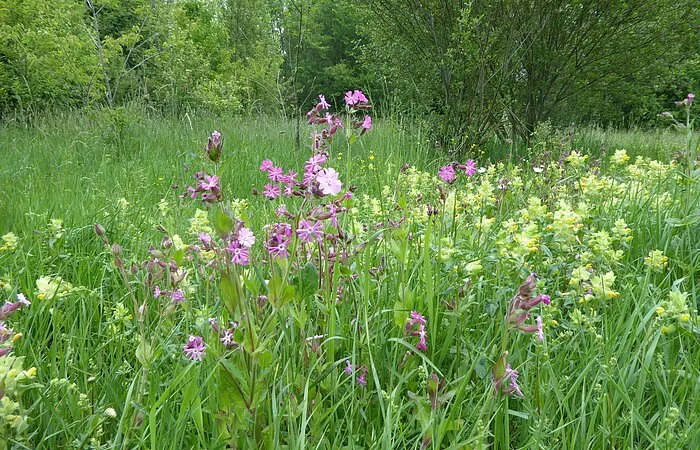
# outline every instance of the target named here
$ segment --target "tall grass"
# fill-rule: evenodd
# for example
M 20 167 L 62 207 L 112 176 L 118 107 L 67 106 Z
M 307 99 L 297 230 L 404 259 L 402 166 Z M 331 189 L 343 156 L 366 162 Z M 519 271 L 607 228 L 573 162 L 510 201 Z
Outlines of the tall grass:
M 259 277 L 273 281 L 274 265 L 256 263 L 244 273 L 246 318 L 253 318 L 259 333 L 257 344 L 241 339 L 241 346 L 261 345 L 255 356 L 231 355 L 220 349 L 206 319 L 221 315 L 227 297 L 208 272 L 184 261 L 196 290 L 175 310 L 154 300 L 139 277 L 123 279 L 112 252 L 94 233 L 94 223 L 102 223 L 111 242 L 120 244 L 125 268 L 149 258 L 149 247 L 160 248 L 164 228 L 192 245 L 197 240 L 188 234 L 189 220 L 202 204 L 177 200 L 202 164 L 203 143 L 214 128 L 224 135 L 224 157 L 220 172 L 227 202 L 235 198 L 248 200 L 247 223 L 258 235 L 258 258 L 262 254 L 263 228 L 278 205 L 252 193 L 268 181 L 258 168 L 267 157 L 280 166 L 301 170 L 310 150 L 294 148 L 294 124 L 278 118 L 249 119 L 204 117 L 165 118 L 125 111 L 118 113 L 54 116 L 28 126 L 11 124 L 0 129 L 3 163 L 0 174 L 0 235 L 12 231 L 20 237 L 16 250 L 0 253 L 0 279 L 4 280 L 7 298 L 23 291 L 33 303 L 11 317 L 13 328 L 23 333 L 13 351 L 38 373 L 19 399 L 28 417 L 28 428 L 18 435 L 0 423 L 0 438 L 7 447 L 34 448 L 238 448 L 693 448 L 700 446 L 700 357 L 696 311 L 700 270 L 697 211 L 700 206 L 698 180 L 681 177 L 676 169 L 641 164 L 639 177 L 607 159 L 617 149 L 667 162 L 677 146 L 677 137 L 662 133 L 583 131 L 564 149 L 553 139 L 534 151 L 587 149 L 596 160 L 601 144 L 608 148 L 600 167 L 557 165 L 557 154 L 542 175 L 531 170 L 535 155 L 522 164 L 524 150 L 486 145 L 478 162 L 514 155 L 508 163 L 451 186 L 417 172 L 400 173 L 405 162 L 433 174 L 445 161 L 431 149 L 420 129 L 380 122 L 353 146 L 335 145 L 329 161 L 356 190 L 344 226 L 355 220 L 365 226 L 363 250 L 334 273 L 331 284 L 283 303 L 258 306 L 257 294 L 269 292 Z M 545 341 L 511 330 L 508 335 L 509 362 L 519 370 L 524 399 L 496 393 L 489 372 L 501 353 L 507 303 L 531 270 L 540 273 L 539 291 L 552 295 L 552 306 L 531 311 L 545 320 Z M 595 274 L 614 270 L 617 299 L 589 298 L 570 283 L 573 271 L 588 258 Z M 238 356 L 260 380 L 246 378 L 259 405 L 251 411 L 225 378 L 222 362 Z M 584 219 L 565 245 L 551 228 L 558 213 L 570 212 L 557 201 L 566 200 Z M 76 288 L 63 298 L 38 299 L 36 280 L 45 275 L 60 276 Z M 427 316 L 428 350 L 422 353 L 404 327 L 410 309 Z M 657 313 L 675 287 L 688 294 L 689 321 Z M 595 232 L 611 232 L 620 217 L 632 229 L 633 239 L 601 251 Z M 204 336 L 210 349 L 201 363 L 188 361 L 181 350 L 189 334 Z M 621 184 L 616 193 L 585 187 L 593 170 Z M 643 259 L 656 248 L 669 258 L 667 266 L 656 272 Z M 343 372 L 347 364 L 367 367 L 365 388 Z M 547 212 L 536 218 L 532 198 L 540 198 Z M 439 211 L 431 219 L 423 214 L 428 203 Z M 322 335 L 315 350 L 305 338 Z M 62 230 L 50 226 L 50 219 L 63 219 Z M 131 298 L 149 302 L 144 313 Z M 537 224 L 533 236 L 526 236 L 528 223 Z M 337 286 L 343 285 L 342 299 L 336 302 Z M 152 346 L 141 348 L 143 332 Z M 157 206 L 165 198 L 171 212 Z M 301 289 L 299 280 L 284 281 Z M 604 252 L 622 250 L 619 257 Z

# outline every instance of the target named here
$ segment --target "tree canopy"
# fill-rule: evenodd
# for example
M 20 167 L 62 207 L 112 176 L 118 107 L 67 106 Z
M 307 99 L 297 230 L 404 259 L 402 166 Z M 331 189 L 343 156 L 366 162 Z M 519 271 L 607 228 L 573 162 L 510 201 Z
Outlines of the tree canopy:
M 135 101 L 166 112 L 209 111 L 219 114 L 280 113 L 296 117 L 322 94 L 339 105 L 346 90 L 360 88 L 369 94 L 381 114 L 410 112 L 434 120 L 436 133 L 458 147 L 483 141 L 497 133 L 504 138 L 527 137 L 540 122 L 592 122 L 618 125 L 647 125 L 674 100 L 700 84 L 700 15 L 694 1 L 539 0 L 531 2 L 508 0 L 439 1 L 435 0 L 369 0 L 365 2 L 317 0 L 0 0 L 0 113 L 3 117 L 16 112 L 35 114 L 48 109 L 82 108 L 97 105 L 115 106 Z

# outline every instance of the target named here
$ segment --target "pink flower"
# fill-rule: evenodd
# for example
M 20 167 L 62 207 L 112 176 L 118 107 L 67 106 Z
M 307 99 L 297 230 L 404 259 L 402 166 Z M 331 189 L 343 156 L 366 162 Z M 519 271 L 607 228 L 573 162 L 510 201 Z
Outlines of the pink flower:
M 327 168 L 320 171 L 316 177 L 316 181 L 318 182 L 320 191 L 325 195 L 336 195 L 340 192 L 342 188 L 342 184 L 338 177 L 338 173 L 332 168 Z
M 286 247 L 290 244 L 284 241 L 280 241 L 272 245 L 267 246 L 268 253 L 273 257 L 278 258 L 289 258 L 289 253 Z
M 205 176 L 203 181 L 200 185 L 201 188 L 205 190 L 210 191 L 218 190 L 219 188 L 219 177 L 215 176 Z
M 353 91 L 347 91 L 344 98 L 346 105 L 351 106 L 356 105 L 360 103 L 368 103 L 368 99 L 365 96 L 362 91 L 358 90 Z
M 238 236 L 237 240 L 240 245 L 247 248 L 251 248 L 255 243 L 256 239 L 253 233 L 250 229 L 243 227 L 238 232 Z
M 411 331 L 416 325 L 426 325 L 427 322 L 424 316 L 414 310 L 415 311 L 411 311 L 410 315 L 407 321 L 405 329 L 407 333 Z
M 317 153 L 307 160 L 305 164 L 305 172 L 314 174 L 322 169 L 321 165 L 326 163 L 328 156 L 324 153 Z
M 346 366 L 344 369 L 344 373 L 347 375 L 352 375 L 354 371 L 354 367 L 352 365 L 349 360 L 346 360 Z
M 287 205 L 281 204 L 275 211 L 275 215 L 278 217 L 287 216 L 285 215 L 290 214 L 287 209 L 286 206 Z
M 280 186 L 276 185 L 267 184 L 264 186 L 263 195 L 268 199 L 272 200 L 280 196 L 281 195 L 281 191 Z
M 274 167 L 273 165 L 268 171 L 268 178 L 272 181 L 277 182 L 281 181 L 284 176 L 284 172 L 282 168 Z
M 416 311 L 411 311 L 411 312 L 406 325 L 405 330 L 408 335 L 419 337 L 419 341 L 416 346 L 416 349 L 420 351 L 427 351 L 427 331 L 426 329 L 427 321 L 425 317 Z M 419 328 L 416 330 L 416 325 Z
M 236 265 L 247 266 L 249 263 L 249 249 L 243 246 L 236 241 L 230 243 L 226 250 L 230 252 L 232 256 L 231 262 Z
M 155 286 L 153 295 L 154 299 L 158 299 L 161 295 L 161 288 L 160 290 L 159 286 Z
M 171 300 L 174 303 L 180 303 L 184 301 L 185 299 L 185 295 L 183 291 L 179 289 L 170 294 Z
M 234 338 L 234 333 L 235 329 L 234 328 L 230 328 L 226 330 L 225 330 L 221 336 L 220 338 L 220 342 L 225 346 L 230 348 L 238 346 L 237 345 Z
M 260 166 L 260 170 L 263 171 L 267 172 L 272 168 L 274 167 L 274 163 L 271 160 L 267 159 L 265 160 L 263 160 Z
M 213 162 L 218 163 L 220 159 L 222 152 L 222 148 L 223 144 L 221 140 L 221 135 L 218 131 L 214 131 L 208 139 L 206 151 L 208 156 Z
M 6 301 L 4 305 L 0 309 L 0 320 L 3 320 L 7 318 L 11 315 L 17 310 L 23 306 L 27 306 L 28 302 L 21 293 L 17 297 L 18 301 L 14 302 Z
M 30 306 L 31 304 L 22 293 L 18 293 L 17 295 L 17 299 L 20 304 L 26 306 Z
M 215 333 L 219 333 L 220 331 L 220 329 L 219 324 L 217 319 L 212 317 L 213 318 L 209 318 L 208 321 L 212 329 Z
M 212 142 L 215 146 L 218 146 L 220 142 L 221 134 L 217 131 L 216 130 L 211 134 L 211 138 Z
M 199 361 L 201 362 L 205 354 L 206 346 L 204 342 L 202 337 L 190 335 L 187 344 L 183 348 L 184 352 L 189 359 L 195 361 Z
M 425 325 L 421 324 L 417 333 L 417 336 L 419 336 L 419 342 L 416 346 L 416 349 L 420 351 L 426 351 L 427 349 L 427 332 L 425 328 Z
M 438 173 L 438 175 L 444 182 L 448 183 L 452 183 L 455 181 L 456 175 L 454 168 L 450 165 L 446 165 L 441 167 Z
M 372 129 L 372 120 L 371 116 L 367 115 L 365 115 L 362 122 L 361 121 L 360 126 L 362 129 L 360 134 L 362 135 L 366 132 Z
M 204 248 L 209 248 L 211 245 L 212 239 L 210 235 L 208 233 L 204 232 L 200 232 L 199 235 L 200 242 L 206 247 Z
M 296 178 L 297 178 L 298 174 L 290 169 L 289 171 L 288 169 L 287 175 L 280 177 L 280 182 L 289 184 L 293 184 L 297 182 Z
M 468 177 L 472 177 L 476 174 L 477 170 L 476 162 L 472 159 L 470 159 L 466 162 L 465 167 L 465 173 Z
M 346 105 L 351 106 L 352 106 L 357 103 L 357 101 L 353 95 L 352 91 L 347 91 L 344 98 Z
M 330 107 L 331 106 L 327 103 L 324 95 L 319 95 L 319 100 L 320 100 L 317 106 L 317 108 L 324 109 L 329 109 Z
M 544 341 L 543 326 L 542 317 L 538 316 L 536 320 L 537 326 L 537 339 L 540 341 Z
M 365 96 L 361 90 L 355 90 L 353 93 L 353 97 L 356 101 L 356 103 L 368 103 L 368 100 Z
M 366 378 L 368 371 L 367 367 L 363 366 L 358 370 L 360 371 L 360 375 L 356 378 L 356 382 L 360 385 L 364 387 L 365 387 L 367 383 Z
M 508 364 L 505 370 L 505 374 L 503 378 L 499 382 L 502 383 L 508 381 L 509 385 L 504 387 L 501 383 L 501 392 L 507 395 L 511 395 L 514 394 L 519 397 L 524 398 L 524 395 L 521 390 L 517 383 L 517 379 L 519 375 L 519 371 L 515 370 Z
M 323 240 L 324 233 L 323 230 L 323 225 L 321 221 L 312 222 L 305 220 L 301 220 L 299 223 L 299 227 L 296 231 L 297 235 L 301 241 L 309 243 L 316 241 L 319 242 Z

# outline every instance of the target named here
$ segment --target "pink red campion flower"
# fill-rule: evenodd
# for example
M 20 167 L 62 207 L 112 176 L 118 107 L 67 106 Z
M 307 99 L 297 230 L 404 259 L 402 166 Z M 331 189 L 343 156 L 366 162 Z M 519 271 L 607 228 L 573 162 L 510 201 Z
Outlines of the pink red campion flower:
M 268 171 L 268 178 L 272 181 L 276 182 L 280 182 L 284 176 L 284 172 L 282 168 L 272 166 Z
M 537 318 L 537 325 L 526 324 L 525 321 L 529 318 L 530 310 L 534 307 L 541 303 L 548 305 L 552 304 L 550 296 L 545 294 L 533 296 L 533 292 L 536 287 L 537 274 L 531 273 L 519 288 L 515 296 L 511 299 L 506 316 L 506 325 L 526 333 L 537 333 L 538 340 L 544 340 L 541 318 Z
M 324 153 L 316 153 L 306 161 L 305 166 L 305 172 L 314 174 L 320 171 L 322 168 L 321 166 L 327 162 L 328 155 Z
M 297 235 L 301 241 L 311 243 L 315 241 L 319 242 L 323 240 L 324 234 L 323 228 L 323 223 L 320 221 L 314 221 L 300 220 L 299 227 L 296 231 Z
M 477 167 L 476 162 L 472 159 L 470 159 L 466 162 L 465 167 L 465 173 L 468 177 L 472 177 L 476 174 L 477 170 Z
M 319 189 L 323 195 L 337 195 L 342 189 L 342 183 L 339 179 L 339 174 L 332 168 L 327 168 L 320 171 L 316 177 L 317 183 L 318 181 Z
M 215 130 L 211 135 L 208 140 L 207 147 L 207 154 L 211 161 L 218 163 L 221 157 L 222 151 L 222 147 L 223 143 L 221 140 L 221 133 Z
M 183 350 L 185 354 L 190 360 L 197 361 L 201 362 L 204 356 L 205 356 L 206 346 L 202 337 L 190 335 L 187 344 L 183 346 Z
M 365 115 L 362 122 L 359 123 L 359 125 L 362 129 L 360 133 L 360 136 L 364 134 L 368 131 L 372 129 L 372 120 L 371 116 L 367 115 Z
M 231 262 L 236 265 L 247 266 L 249 263 L 249 249 L 241 244 L 237 241 L 232 241 L 226 249 L 226 250 L 230 252 L 232 256 Z
M 17 294 L 17 301 L 15 302 L 6 301 L 4 305 L 0 309 L 0 320 L 3 320 L 7 318 L 23 306 L 29 306 L 30 302 L 27 300 L 23 294 Z
M 330 107 L 330 106 L 327 102 L 324 95 L 319 95 L 319 100 L 318 107 L 320 107 L 322 109 L 329 109 Z
M 238 231 L 238 235 L 237 240 L 240 245 L 247 248 L 251 248 L 255 243 L 256 239 L 253 233 L 250 229 L 243 227 Z
M 170 297 L 172 302 L 175 303 L 180 303 L 184 301 L 185 299 L 185 295 L 183 291 L 179 289 L 170 293 Z
M 347 91 L 344 98 L 346 105 L 353 106 L 362 103 L 368 103 L 368 99 L 365 96 L 362 91 L 358 90 L 352 91 Z
M 263 195 L 268 199 L 272 200 L 280 196 L 281 194 L 281 189 L 279 185 L 266 184 L 264 187 L 263 191 Z
M 411 336 L 419 336 L 419 341 L 416 345 L 416 349 L 420 351 L 427 351 L 427 331 L 426 329 L 427 321 L 425 317 L 416 311 L 411 311 L 405 327 L 405 332 Z
M 454 169 L 451 165 L 445 165 L 447 166 L 442 166 L 439 170 L 438 175 L 444 182 L 448 183 L 452 183 L 455 181 L 456 177 L 456 173 Z

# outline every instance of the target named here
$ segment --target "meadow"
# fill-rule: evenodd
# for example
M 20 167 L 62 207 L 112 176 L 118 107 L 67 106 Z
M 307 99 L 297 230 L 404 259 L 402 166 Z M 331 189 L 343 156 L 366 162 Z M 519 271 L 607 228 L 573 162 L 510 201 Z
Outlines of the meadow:
M 203 116 L 163 117 L 141 110 L 62 113 L 0 127 L 0 291 L 6 304 L 0 311 L 0 449 L 119 448 L 450 448 L 674 449 L 700 447 L 700 349 L 697 305 L 700 298 L 700 171 L 678 152 L 698 144 L 676 130 L 614 131 L 586 127 L 566 135 L 544 127 L 528 146 L 489 143 L 454 156 L 429 141 L 427 129 L 409 121 L 376 120 L 368 127 L 359 101 L 330 121 L 342 119 L 345 127 L 331 133 L 329 122 L 302 123 L 300 148 L 294 148 L 294 122 L 273 117 L 237 118 Z M 310 134 L 328 129 L 312 141 Z

